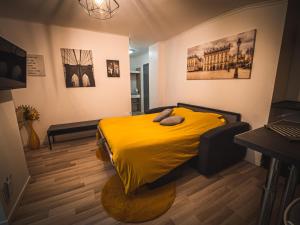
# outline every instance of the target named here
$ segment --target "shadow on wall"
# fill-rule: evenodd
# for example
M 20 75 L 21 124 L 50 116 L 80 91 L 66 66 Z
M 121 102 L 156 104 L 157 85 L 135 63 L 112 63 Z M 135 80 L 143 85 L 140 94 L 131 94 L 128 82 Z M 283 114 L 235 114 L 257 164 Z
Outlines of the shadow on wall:
M 46 25 L 45 28 L 47 46 L 49 54 L 49 59 L 51 66 L 53 81 L 53 86 L 55 89 L 56 93 L 58 93 L 59 80 L 57 79 L 56 72 L 56 66 L 63 66 L 61 65 L 56 65 L 55 60 L 56 60 L 55 55 L 55 50 L 61 50 L 59 49 L 55 49 L 54 46 L 54 42 L 53 44 L 54 37 L 53 33 L 52 28 L 50 25 Z M 51 23 L 50 22 L 51 20 L 56 17 L 56 16 L 59 12 L 61 8 L 65 8 L 66 7 L 71 8 L 73 4 L 72 1 L 65 1 L 57 0 L 56 6 L 52 9 L 51 13 L 47 19 L 47 22 Z M 69 14 L 65 15 L 68 20 L 71 21 L 73 17 L 75 17 L 74 13 L 72 13 L 72 10 L 69 10 Z M 61 47 L 65 47 L 67 46 L 63 46 Z
M 55 55 L 54 48 L 55 50 L 53 43 L 53 37 L 52 33 L 51 28 L 50 26 L 46 26 L 45 29 L 46 36 L 47 40 L 47 44 L 49 55 L 49 60 L 51 67 L 54 87 L 57 94 L 58 91 L 58 84 L 57 77 L 55 71 Z M 44 85 L 46 84 L 44 83 L 43 83 Z
M 56 99 L 59 94 L 59 83 L 61 82 L 58 78 L 56 70 L 57 66 L 63 66 L 56 63 L 57 58 L 56 53 L 57 48 L 54 47 L 54 43 L 55 41 L 53 33 L 53 26 L 46 24 L 42 26 L 42 30 L 44 34 L 42 32 L 42 37 L 44 38 L 44 42 L 40 42 L 45 44 L 45 48 L 44 52 L 36 52 L 47 56 L 45 66 L 47 76 L 51 76 L 52 77 L 51 81 L 53 85 L 49 85 L 49 83 L 43 82 L 39 82 L 42 88 L 40 88 L 46 92 L 49 90 L 49 86 L 54 88 L 52 92 L 45 95 L 40 95 L 40 98 L 45 98 L 41 101 L 47 102 L 46 96 L 50 94 Z M 61 10 L 62 4 L 66 4 L 62 1 L 57 1 L 57 3 L 51 11 L 51 15 L 45 20 L 50 21 Z M 28 139 L 28 135 L 25 130 L 21 130 L 21 136 L 25 147 Z M 24 104 L 37 105 L 34 98 L 29 101 L 25 102 L 20 102 L 17 104 Z M 35 31 L 32 26 L 28 26 L 27 29 L 34 33 Z M 47 110 L 46 112 L 41 109 L 39 109 L 42 114 L 46 117 Z M 47 140 L 46 136 L 41 140 L 45 140 L 43 144 L 47 144 Z M 27 49 L 27 53 L 32 54 L 31 50 Z M 34 46 L 34 49 L 39 49 L 39 46 Z M 36 35 L 33 35 L 32 38 L 35 39 Z M 45 121 L 38 121 L 41 123 L 45 123 Z M 37 41 L 32 41 L 35 43 L 40 43 Z M 49 105 L 48 105 L 48 107 L 54 107 Z M 59 58 L 60 62 L 62 60 Z M 47 66 L 47 62 L 48 64 L 50 66 Z M 24 90 L 29 91 L 31 90 Z M 28 89 L 28 85 L 27 88 Z

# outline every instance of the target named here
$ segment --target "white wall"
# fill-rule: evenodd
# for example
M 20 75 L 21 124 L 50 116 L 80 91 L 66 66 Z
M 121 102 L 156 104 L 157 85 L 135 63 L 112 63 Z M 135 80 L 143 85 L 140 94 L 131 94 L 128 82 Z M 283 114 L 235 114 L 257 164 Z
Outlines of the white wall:
M 159 42 L 149 47 L 149 91 L 150 89 L 149 98 L 149 102 L 150 108 L 153 108 L 164 105 L 166 92 L 170 91 L 166 89 L 166 70 L 165 60 L 168 56 L 165 55 L 166 47 L 164 43 L 165 42 Z
M 136 68 L 141 68 L 141 70 L 143 69 L 143 65 L 149 63 L 149 52 L 147 51 L 141 54 L 130 56 L 130 67 L 133 72 L 134 70 L 135 72 Z
M 287 5 L 286 1 L 281 1 L 249 6 L 242 9 L 235 10 L 210 20 L 195 27 L 164 42 L 164 62 L 160 61 L 161 65 L 165 66 L 163 74 L 156 73 L 164 78 L 156 78 L 164 84 L 163 93 L 156 96 L 155 104 L 160 105 L 168 105 L 183 102 L 231 111 L 240 112 L 244 121 L 248 121 L 254 129 L 261 126 L 267 122 L 270 108 L 280 49 Z M 243 79 L 236 80 L 232 79 L 228 80 L 186 80 L 187 49 L 194 46 L 253 29 L 257 29 L 256 43 L 254 57 L 253 67 L 251 79 L 241 80 Z M 151 68 L 151 58 L 156 59 L 160 57 L 157 49 L 158 43 L 154 47 L 150 48 L 150 70 Z M 259 156 L 255 157 L 252 151 L 247 157 L 248 161 L 258 162 Z
M 0 200 L 0 222 L 10 217 L 13 209 L 29 178 L 29 174 L 26 163 L 21 139 L 19 129 L 17 122 L 14 103 L 12 99 L 11 91 L 0 91 L 0 115 L 1 113 L 0 122 L 1 126 L 0 127 L 0 187 L 1 193 Z M 3 184 L 7 176 L 11 175 L 12 179 L 12 196 L 10 201 L 7 205 L 2 197 L 2 190 Z
M 46 71 L 46 77 L 28 77 L 27 89 L 14 90 L 13 94 L 16 105 L 25 104 L 29 104 L 34 106 L 41 112 L 41 120 L 33 124 L 42 140 L 45 138 L 47 128 L 52 124 L 56 124 L 97 119 L 110 116 L 129 115 L 131 110 L 130 101 L 130 89 L 129 58 L 128 51 L 129 41 L 128 37 L 104 33 L 100 33 L 83 30 L 53 26 L 48 26 L 40 24 L 6 19 L 0 19 L 0 35 L 23 48 L 30 54 L 44 54 Z M 72 48 L 77 49 L 92 50 L 94 67 L 94 74 L 96 87 L 84 88 L 66 88 L 65 83 L 60 48 Z M 115 59 L 120 61 L 120 78 L 108 78 L 106 72 L 106 59 Z
M 141 78 L 140 80 L 141 84 L 141 107 L 142 113 L 144 110 L 144 96 L 143 77 L 143 65 L 149 63 L 149 52 L 147 51 L 143 53 L 138 55 L 130 56 L 130 70 L 132 71 L 136 71 L 137 68 L 140 68 L 141 74 L 140 72 Z M 135 89 L 137 85 L 136 83 L 136 79 L 131 79 L 131 91 L 133 92 Z M 151 90 L 148 91 L 151 92 Z

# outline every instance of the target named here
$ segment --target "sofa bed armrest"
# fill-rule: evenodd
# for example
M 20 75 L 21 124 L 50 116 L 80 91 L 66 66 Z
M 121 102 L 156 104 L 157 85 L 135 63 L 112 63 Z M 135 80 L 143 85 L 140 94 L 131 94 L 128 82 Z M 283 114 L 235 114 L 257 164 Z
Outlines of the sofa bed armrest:
M 205 175 L 210 175 L 218 172 L 242 160 L 245 156 L 246 152 L 246 148 L 234 143 L 234 136 L 247 131 L 250 130 L 250 124 L 243 122 L 236 122 L 234 123 L 230 123 L 226 125 L 213 129 L 203 134 L 200 138 L 199 153 L 197 165 L 196 165 L 199 172 Z
M 150 109 L 145 111 L 145 115 L 146 114 L 158 113 L 166 109 L 173 108 L 177 107 L 175 106 L 166 106 L 164 107 L 159 107 Z

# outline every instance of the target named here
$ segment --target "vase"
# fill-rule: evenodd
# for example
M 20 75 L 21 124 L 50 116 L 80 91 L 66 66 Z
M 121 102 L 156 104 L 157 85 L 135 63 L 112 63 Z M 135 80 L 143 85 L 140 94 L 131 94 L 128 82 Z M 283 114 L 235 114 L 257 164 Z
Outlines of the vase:
M 38 136 L 33 127 L 33 121 L 28 121 L 27 124 L 28 130 L 27 128 L 28 132 L 28 146 L 31 150 L 35 150 L 40 148 L 40 141 Z

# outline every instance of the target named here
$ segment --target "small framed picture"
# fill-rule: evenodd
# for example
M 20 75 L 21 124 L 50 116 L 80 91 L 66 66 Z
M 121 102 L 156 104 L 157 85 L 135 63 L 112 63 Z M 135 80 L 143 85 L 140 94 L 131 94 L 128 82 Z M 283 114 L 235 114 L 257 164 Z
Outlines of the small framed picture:
M 27 54 L 27 75 L 30 76 L 46 76 L 45 70 L 44 57 L 43 55 Z
M 119 60 L 106 60 L 107 68 L 107 76 L 110 77 L 120 77 L 120 71 Z

